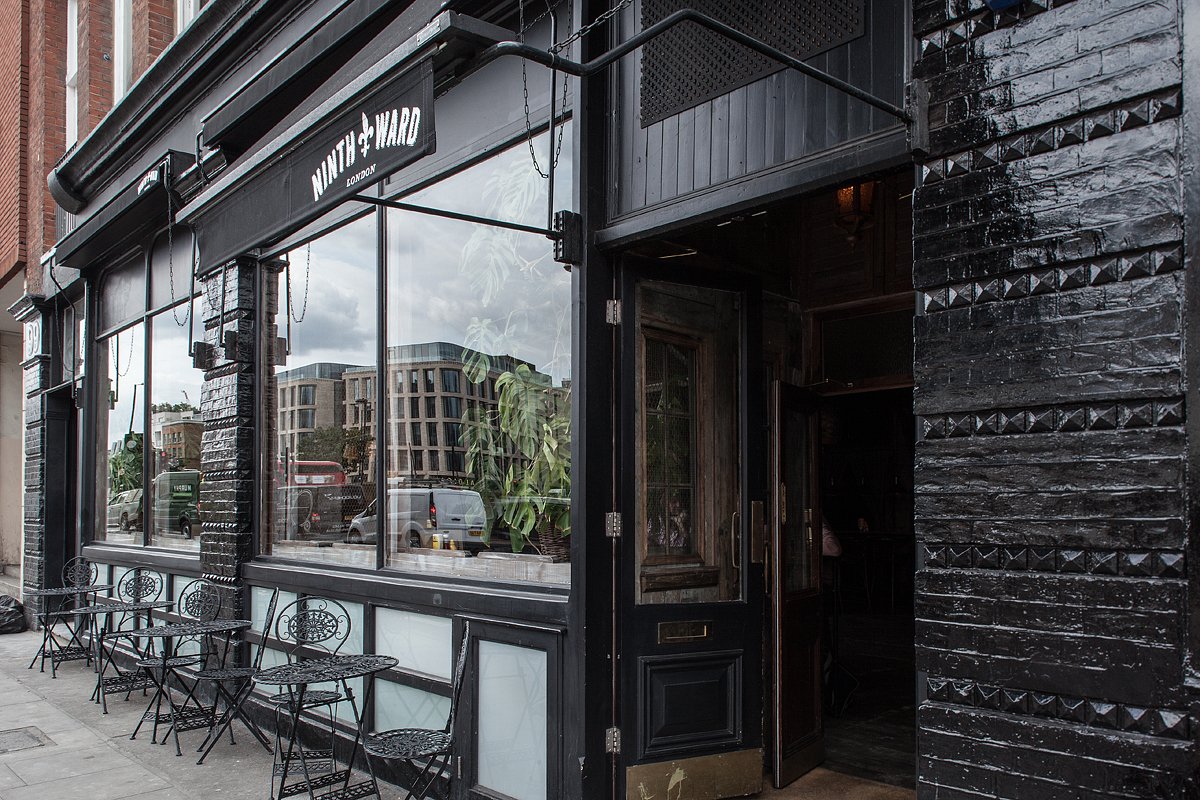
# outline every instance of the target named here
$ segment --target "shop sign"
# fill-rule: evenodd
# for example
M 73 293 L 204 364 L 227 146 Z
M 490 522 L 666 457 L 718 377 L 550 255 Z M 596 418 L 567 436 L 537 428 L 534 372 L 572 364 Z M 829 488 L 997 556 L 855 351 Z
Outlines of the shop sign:
M 428 57 L 408 70 L 378 81 L 299 134 L 292 142 L 267 157 L 240 177 L 232 190 L 190 215 L 186 208 L 181 216 L 196 227 L 201 270 L 212 268 L 253 249 L 268 246 L 316 220 L 347 199 L 435 150 L 433 64 Z
M 432 67 L 427 59 L 423 64 L 329 123 L 295 150 L 289 159 L 293 170 L 290 182 L 292 214 L 306 216 L 318 209 L 323 211 L 432 151 L 434 146 Z

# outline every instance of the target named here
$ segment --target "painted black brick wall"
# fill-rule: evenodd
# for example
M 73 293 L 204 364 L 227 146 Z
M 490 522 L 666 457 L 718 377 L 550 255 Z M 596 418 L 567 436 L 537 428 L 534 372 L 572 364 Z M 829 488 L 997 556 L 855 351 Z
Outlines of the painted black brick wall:
M 41 353 L 22 362 L 24 397 L 23 543 L 22 592 L 33 591 L 57 584 L 56 576 L 47 575 L 45 546 L 46 528 L 44 520 L 46 439 L 44 398 L 43 393 L 50 383 L 50 356 Z M 41 341 L 47 342 L 45 308 L 31 296 L 25 296 L 11 311 L 23 325 L 34 324 L 42 330 Z M 23 597 L 28 622 L 32 625 L 43 601 L 36 598 Z
M 201 411 L 204 424 L 201 468 L 205 477 L 201 487 L 200 508 L 203 520 L 200 557 L 203 576 L 223 587 L 223 615 L 232 617 L 245 616 L 244 594 L 238 579 L 240 565 L 253 556 L 255 389 L 255 293 L 258 265 L 253 259 L 240 259 L 202 277 L 203 295 L 197 306 L 203 316 L 205 340 L 214 356 L 205 372 L 201 398 Z
M 917 711 L 920 798 L 1194 797 L 1197 729 L 1184 687 L 1186 582 L 1186 450 L 1183 361 L 1183 216 L 1181 199 L 1181 0 L 1066 0 L 1025 2 L 1019 11 L 993 14 L 978 0 L 915 0 L 914 20 L 920 50 L 916 73 L 930 86 L 931 153 L 914 196 L 914 283 L 918 290 L 914 401 L 920 427 L 916 458 L 916 524 L 924 561 L 917 577 L 917 655 L 929 695 Z

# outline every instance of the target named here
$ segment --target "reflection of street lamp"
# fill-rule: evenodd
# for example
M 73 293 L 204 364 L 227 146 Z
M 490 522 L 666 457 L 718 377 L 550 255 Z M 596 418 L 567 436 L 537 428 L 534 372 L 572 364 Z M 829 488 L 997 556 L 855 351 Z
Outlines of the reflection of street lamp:
M 358 472 L 360 477 L 365 476 L 367 471 L 366 466 L 368 455 L 368 444 L 373 448 L 374 442 L 372 437 L 368 437 L 369 431 L 367 419 L 367 411 L 371 401 L 366 397 L 360 397 L 353 401 L 355 405 L 359 407 L 359 417 L 357 426 L 362 435 L 360 436 L 357 444 L 358 454 Z

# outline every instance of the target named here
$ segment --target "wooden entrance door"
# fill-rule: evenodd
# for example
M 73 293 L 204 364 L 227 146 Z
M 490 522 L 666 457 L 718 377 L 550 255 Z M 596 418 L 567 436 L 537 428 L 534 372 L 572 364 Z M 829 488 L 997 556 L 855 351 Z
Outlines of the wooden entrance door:
M 623 525 L 617 569 L 618 684 L 620 716 L 619 788 L 629 800 L 738 797 L 760 791 L 763 776 L 762 717 L 763 571 L 751 552 L 752 527 L 763 516 L 765 457 L 763 417 L 752 410 L 766 408 L 746 345 L 756 336 L 750 296 L 736 285 L 658 280 L 632 269 L 626 273 L 622 295 L 620 507 Z
M 813 398 L 798 388 L 776 382 L 774 387 L 775 477 L 775 508 L 772 541 L 772 666 L 774 706 L 773 711 L 773 778 L 775 787 L 784 787 L 824 760 L 821 690 L 822 683 L 821 526 L 815 481 L 815 439 L 817 432 L 817 414 Z

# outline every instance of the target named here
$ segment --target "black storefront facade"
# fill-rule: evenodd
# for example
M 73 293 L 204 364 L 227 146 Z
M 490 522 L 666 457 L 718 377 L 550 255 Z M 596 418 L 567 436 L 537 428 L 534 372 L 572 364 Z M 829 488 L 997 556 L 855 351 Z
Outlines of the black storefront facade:
M 318 2 L 285 4 L 212 2 L 93 133 L 55 167 L 49 181 L 70 228 L 46 265 L 53 296 L 26 299 L 26 586 L 53 585 L 64 559 L 82 552 L 115 581 L 136 567 L 161 577 L 167 594 L 200 575 L 224 587 L 227 614 L 260 620 L 270 591 L 337 598 L 354 620 L 349 649 L 397 656 L 366 713 L 373 728 L 442 724 L 454 654 L 469 619 L 472 657 L 457 727 L 456 797 L 733 797 L 788 783 L 822 762 L 890 781 L 889 757 L 920 797 L 1188 797 L 1196 791 L 1193 580 L 1187 561 L 1194 504 L 1189 407 L 1196 384 L 1193 303 L 1196 132 L 1188 74 L 1199 24 L 1187 3 L 1083 0 L 988 5 L 976 2 L 702 3 L 689 8 L 720 23 L 667 20 L 681 3 L 563 4 Z M 879 728 L 848 725 L 870 707 Z M 801 58 L 822 76 L 779 67 Z

